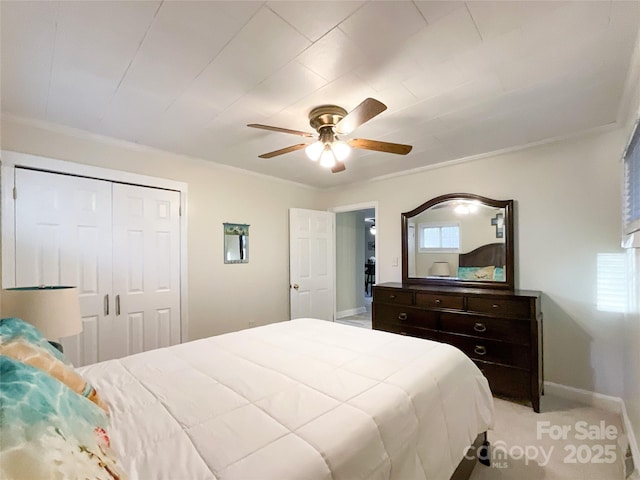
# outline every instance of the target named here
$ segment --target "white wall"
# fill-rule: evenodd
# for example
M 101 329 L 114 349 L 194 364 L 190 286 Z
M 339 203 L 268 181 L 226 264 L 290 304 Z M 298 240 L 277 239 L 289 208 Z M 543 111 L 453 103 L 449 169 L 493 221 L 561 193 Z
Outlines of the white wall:
M 104 139 L 79 132 L 56 132 L 3 118 L 1 148 L 36 155 L 186 182 L 188 186 L 188 304 L 189 322 L 188 339 L 194 339 L 249 327 L 249 320 L 258 325 L 289 319 L 288 224 L 288 211 L 289 207 L 316 208 L 317 190 L 263 176 L 249 175 L 241 171 L 217 166 L 209 162 Z M 250 259 L 248 264 L 223 264 L 223 222 L 250 223 Z
M 330 207 L 365 202 L 378 201 L 378 282 L 401 281 L 401 246 L 400 215 L 433 197 L 452 192 L 467 192 L 493 198 L 515 200 L 516 266 L 516 287 L 543 291 L 545 380 L 617 396 L 623 393 L 623 315 L 600 312 L 596 309 L 596 257 L 598 253 L 621 253 L 620 242 L 620 188 L 622 136 L 620 131 L 611 131 L 529 149 L 368 183 L 321 192 L 325 206 Z

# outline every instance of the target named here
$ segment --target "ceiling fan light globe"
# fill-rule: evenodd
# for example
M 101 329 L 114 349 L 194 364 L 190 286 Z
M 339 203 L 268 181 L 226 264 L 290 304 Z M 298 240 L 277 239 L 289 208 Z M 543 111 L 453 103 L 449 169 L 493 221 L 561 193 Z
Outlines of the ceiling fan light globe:
M 350 154 L 351 148 L 346 142 L 339 140 L 334 142 L 331 146 L 336 159 L 341 162 L 345 160 Z
M 320 157 L 320 165 L 327 168 L 331 168 L 335 166 L 336 162 L 336 159 L 333 152 L 332 152 L 331 148 L 325 148 L 322 153 Z
M 320 142 L 316 141 L 305 148 L 305 151 L 309 159 L 313 161 L 318 161 L 324 149 L 324 145 Z

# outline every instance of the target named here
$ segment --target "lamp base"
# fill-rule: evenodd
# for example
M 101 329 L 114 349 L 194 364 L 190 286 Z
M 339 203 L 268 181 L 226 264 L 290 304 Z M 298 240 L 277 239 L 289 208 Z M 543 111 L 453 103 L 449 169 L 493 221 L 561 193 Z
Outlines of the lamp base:
M 55 348 L 62 353 L 63 353 L 63 348 L 62 344 L 53 341 L 49 341 L 50 344 Z

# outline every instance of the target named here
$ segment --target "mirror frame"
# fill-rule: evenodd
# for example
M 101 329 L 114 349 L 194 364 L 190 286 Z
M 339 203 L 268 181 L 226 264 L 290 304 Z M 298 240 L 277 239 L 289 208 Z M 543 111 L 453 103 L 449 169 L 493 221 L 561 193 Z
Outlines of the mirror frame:
M 402 283 L 439 286 L 463 287 L 493 289 L 504 289 L 513 290 L 515 286 L 514 269 L 514 200 L 497 200 L 473 194 L 463 193 L 453 193 L 435 197 L 412 210 L 401 214 L 402 220 Z M 505 212 L 504 224 L 505 232 L 505 276 L 505 282 L 487 281 L 476 281 L 460 280 L 456 278 L 430 277 L 408 277 L 408 223 L 409 219 L 440 203 L 459 199 L 478 201 L 491 207 L 504 208 Z

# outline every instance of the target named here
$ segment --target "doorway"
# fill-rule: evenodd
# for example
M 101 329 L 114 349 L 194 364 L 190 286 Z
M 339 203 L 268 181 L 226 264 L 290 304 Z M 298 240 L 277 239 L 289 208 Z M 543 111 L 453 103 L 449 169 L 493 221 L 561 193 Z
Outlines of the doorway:
M 377 203 L 371 203 L 337 208 L 333 210 L 336 214 L 335 221 L 336 247 L 336 295 L 335 299 L 336 311 L 335 316 L 336 322 L 368 329 L 372 328 L 371 312 L 372 294 L 372 286 L 376 280 L 376 231 Z

